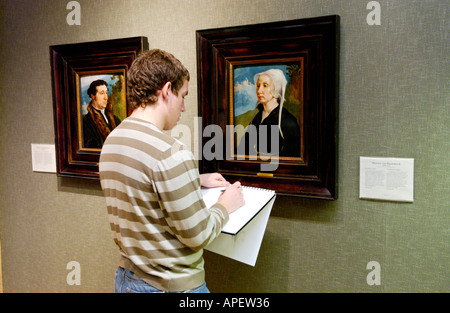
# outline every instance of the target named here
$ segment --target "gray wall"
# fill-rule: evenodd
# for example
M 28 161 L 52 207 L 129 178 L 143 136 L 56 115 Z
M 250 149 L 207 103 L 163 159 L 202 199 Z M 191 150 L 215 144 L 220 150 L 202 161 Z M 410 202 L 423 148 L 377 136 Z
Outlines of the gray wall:
M 172 52 L 187 66 L 193 78 L 181 123 L 192 125 L 197 111 L 196 58 L 195 30 L 336 14 L 341 15 L 341 51 L 339 129 L 339 200 L 332 202 L 278 197 L 269 221 L 256 266 L 251 267 L 206 251 L 207 285 L 214 292 L 449 292 L 449 140 L 450 136 L 449 55 L 449 1 L 381 1 L 381 26 L 369 26 L 366 22 L 368 1 L 266 0 L 219 1 L 183 0 L 78 1 L 81 5 L 81 26 L 69 26 L 66 22 L 68 0 L 0 0 L 0 113 L 0 192 L 2 264 L 4 292 L 113 292 L 113 277 L 119 255 L 112 241 L 107 221 L 105 203 L 97 181 L 58 178 L 53 174 L 33 173 L 31 161 L 31 143 L 54 143 L 54 138 L 49 49 L 51 45 L 138 36 L 148 36 L 150 48 L 161 48 Z M 413 204 L 359 200 L 359 156 L 402 157 L 415 158 L 415 200 Z M 68 286 L 66 264 L 74 260 L 81 264 L 81 286 Z M 366 264 L 376 260 L 381 266 L 381 286 L 368 286 Z

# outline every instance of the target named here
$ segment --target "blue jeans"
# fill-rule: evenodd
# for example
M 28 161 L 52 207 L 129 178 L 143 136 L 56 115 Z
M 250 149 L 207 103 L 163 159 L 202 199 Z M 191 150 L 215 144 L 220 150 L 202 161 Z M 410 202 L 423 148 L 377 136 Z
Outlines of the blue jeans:
M 140 278 L 134 276 L 134 273 L 127 269 L 123 269 L 122 267 L 119 267 L 116 272 L 115 281 L 115 292 L 118 293 L 165 293 L 165 291 L 160 290 L 150 285 L 144 281 Z M 204 282 L 202 285 L 196 288 L 184 291 L 181 293 L 210 293 Z

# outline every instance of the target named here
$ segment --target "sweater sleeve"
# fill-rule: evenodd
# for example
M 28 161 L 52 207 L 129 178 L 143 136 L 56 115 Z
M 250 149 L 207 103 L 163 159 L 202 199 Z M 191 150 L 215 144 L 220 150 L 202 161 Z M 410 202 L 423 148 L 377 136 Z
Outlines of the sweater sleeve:
M 216 204 L 208 209 L 205 204 L 202 197 L 200 183 L 200 176 L 192 152 L 184 149 L 180 149 L 174 153 L 171 152 L 159 162 L 158 169 L 154 170 L 153 175 L 153 187 L 157 194 L 160 207 L 163 213 L 170 231 L 175 235 L 180 242 L 196 251 L 203 248 L 213 241 L 220 233 L 223 227 L 228 220 L 228 213 L 222 205 Z

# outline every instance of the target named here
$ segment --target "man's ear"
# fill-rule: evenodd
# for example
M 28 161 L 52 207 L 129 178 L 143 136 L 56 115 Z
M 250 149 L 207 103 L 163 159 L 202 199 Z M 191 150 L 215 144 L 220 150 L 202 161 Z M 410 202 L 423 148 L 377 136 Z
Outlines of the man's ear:
M 164 100 L 167 100 L 169 95 L 169 92 L 171 92 L 171 82 L 166 82 L 163 87 L 161 91 L 161 94 Z

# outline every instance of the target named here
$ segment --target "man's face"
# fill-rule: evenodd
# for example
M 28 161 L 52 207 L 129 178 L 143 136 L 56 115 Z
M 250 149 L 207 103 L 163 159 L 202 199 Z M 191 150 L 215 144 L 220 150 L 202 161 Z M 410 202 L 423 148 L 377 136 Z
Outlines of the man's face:
M 103 85 L 95 87 L 97 91 L 94 97 L 94 95 L 91 95 L 92 100 L 92 104 L 96 109 L 101 110 L 105 109 L 107 105 L 108 95 L 108 90 L 106 86 L 104 85 Z
M 166 119 L 166 123 L 164 129 L 165 130 L 169 130 L 176 126 L 181 116 L 181 112 L 185 112 L 184 98 L 188 93 L 188 85 L 189 81 L 185 80 L 183 85 L 180 89 L 177 96 L 170 91 L 170 97 L 168 105 L 168 115 Z

